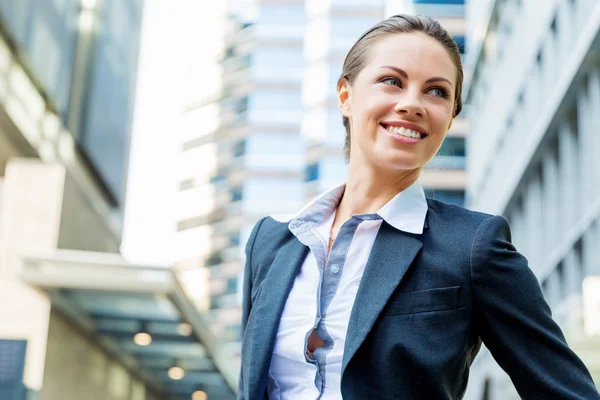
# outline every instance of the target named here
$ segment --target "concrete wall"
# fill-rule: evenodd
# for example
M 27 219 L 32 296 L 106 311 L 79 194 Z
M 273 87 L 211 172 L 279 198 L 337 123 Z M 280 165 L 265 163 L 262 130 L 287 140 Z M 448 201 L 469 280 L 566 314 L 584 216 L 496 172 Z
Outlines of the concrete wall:
M 94 341 L 75 329 L 62 317 L 51 311 L 51 302 L 47 295 L 22 282 L 23 256 L 50 254 L 60 246 L 67 248 L 100 251 L 117 251 L 119 240 L 104 213 L 101 201 L 60 164 L 48 164 L 36 159 L 12 159 L 6 167 L 6 174 L 0 183 L 0 339 L 27 340 L 27 347 L 23 383 L 43 400 L 97 399 L 108 400 L 154 400 L 145 393 L 144 385 L 137 381 L 115 361 L 111 360 Z
M 600 374 L 600 335 L 585 332 L 584 326 L 593 322 L 593 312 L 586 312 L 582 282 L 587 278 L 600 276 L 598 240 L 600 236 L 600 170 L 597 162 L 600 140 L 597 132 L 600 121 L 600 67 L 597 58 L 600 41 L 600 3 L 593 0 L 541 0 L 497 2 L 491 0 L 467 2 L 471 38 L 468 57 L 477 56 L 471 87 L 469 115 L 471 127 L 468 168 L 470 207 L 494 214 L 503 214 L 510 222 L 514 246 L 526 256 L 543 289 L 556 321 L 561 327 L 570 346 L 582 358 L 598 385 Z M 485 381 L 491 400 L 518 398 L 512 383 L 486 350 L 482 350 L 472 369 L 473 374 L 464 399 L 481 400 Z M 475 28 L 492 15 L 489 32 Z M 481 44 L 486 50 L 480 54 L 475 53 Z
M 120 242 L 120 228 L 112 225 L 110 210 L 105 200 L 101 198 L 98 190 L 93 190 L 87 180 L 74 174 L 74 171 L 67 170 L 65 177 L 59 236 L 57 244 L 58 248 L 78 250 L 118 253 Z
M 44 384 L 40 394 L 40 400 L 68 400 L 72 399 L 101 400 L 147 400 L 144 385 L 138 380 L 134 378 L 116 361 L 112 359 L 91 339 L 87 337 L 74 327 L 57 312 L 52 312 L 50 316 L 44 378 Z
M 51 251 L 56 248 L 64 179 L 64 168 L 60 166 L 45 165 L 39 161 L 27 160 L 20 160 L 9 163 L 3 185 L 0 215 L 0 322 L 0 338 L 27 340 L 27 349 L 24 376 L 25 385 L 34 390 L 40 390 L 42 383 L 44 356 L 46 349 L 46 338 L 50 305 L 47 296 L 22 283 L 20 277 L 23 267 L 22 255 Z

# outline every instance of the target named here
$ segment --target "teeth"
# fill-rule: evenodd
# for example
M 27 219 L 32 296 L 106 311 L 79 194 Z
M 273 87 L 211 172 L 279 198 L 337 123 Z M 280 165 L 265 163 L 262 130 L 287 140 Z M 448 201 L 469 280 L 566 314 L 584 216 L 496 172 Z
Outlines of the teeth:
M 416 139 L 421 138 L 421 134 L 415 131 L 408 129 L 403 128 L 405 127 L 400 127 L 388 126 L 387 129 L 391 132 L 407 137 L 416 138 Z

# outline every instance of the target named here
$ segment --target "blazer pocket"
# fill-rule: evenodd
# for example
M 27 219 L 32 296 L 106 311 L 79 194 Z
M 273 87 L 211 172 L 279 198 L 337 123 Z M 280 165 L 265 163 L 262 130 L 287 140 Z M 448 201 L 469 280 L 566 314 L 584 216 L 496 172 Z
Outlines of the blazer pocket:
M 390 299 L 383 312 L 384 316 L 388 316 L 428 312 L 436 311 L 453 310 L 459 308 L 460 294 L 460 286 L 454 286 L 452 287 L 438 288 L 409 292 L 398 293 Z

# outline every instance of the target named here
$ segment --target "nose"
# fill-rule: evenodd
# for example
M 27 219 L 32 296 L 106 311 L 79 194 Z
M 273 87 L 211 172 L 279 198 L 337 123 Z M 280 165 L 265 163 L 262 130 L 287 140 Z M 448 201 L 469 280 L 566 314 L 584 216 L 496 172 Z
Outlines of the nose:
M 420 93 L 405 93 L 398 101 L 395 106 L 394 111 L 399 114 L 403 115 L 407 117 L 413 117 L 422 118 L 425 114 L 425 110 L 423 106 L 421 98 Z

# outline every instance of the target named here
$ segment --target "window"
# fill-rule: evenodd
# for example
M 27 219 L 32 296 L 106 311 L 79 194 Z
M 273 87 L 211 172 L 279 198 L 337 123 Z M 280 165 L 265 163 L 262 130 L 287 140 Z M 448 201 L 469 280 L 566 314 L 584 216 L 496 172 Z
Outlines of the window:
M 319 166 L 317 163 L 307 166 L 306 170 L 306 174 L 305 178 L 306 182 L 310 182 L 315 181 L 319 179 Z
M 296 135 L 284 133 L 267 133 L 255 132 L 246 137 L 245 158 L 244 164 L 247 168 L 270 169 L 275 169 L 279 171 L 290 171 L 288 170 L 301 171 L 305 165 L 304 156 L 304 144 L 300 135 Z
M 414 0 L 415 5 L 416 4 L 446 4 L 463 5 L 465 4 L 465 0 Z
M 184 191 L 193 188 L 195 185 L 195 180 L 194 178 L 190 178 L 180 182 L 179 185 L 179 189 L 180 191 Z
M 242 156 L 246 153 L 246 141 L 244 140 L 242 140 L 238 142 L 234 145 L 233 153 L 234 151 L 234 157 L 237 157 L 235 158 Z
M 261 24 L 296 25 L 301 25 L 305 23 L 305 13 L 302 5 L 296 6 L 291 6 L 287 4 L 275 5 L 267 5 L 265 4 L 260 6 L 259 16 L 257 23 Z
M 296 211 L 303 205 L 305 184 L 303 178 L 287 177 L 248 177 L 244 182 L 244 189 L 243 212 L 255 214 L 266 213 L 291 213 Z
M 440 155 L 449 156 L 466 157 L 466 145 L 464 137 L 447 137 L 442 144 L 438 154 Z
M 288 68 L 296 66 L 302 67 L 304 61 L 302 48 L 288 47 L 265 47 L 267 46 L 258 48 L 251 53 L 250 58 L 252 67 L 259 71 L 266 68 L 271 70 L 279 68 Z
M 256 123 L 274 125 L 274 124 L 283 125 L 299 125 L 302 118 L 303 105 L 301 99 L 301 95 L 300 91 L 292 90 L 269 90 L 264 89 L 254 91 L 249 97 L 248 111 L 250 123 Z
M 327 155 L 320 160 L 319 180 L 325 183 L 326 186 L 336 185 L 345 180 L 348 172 L 348 165 L 345 161 L 345 158 L 341 155 Z
M 231 246 L 240 246 L 240 236 L 238 232 L 229 234 L 229 242 Z
M 237 292 L 237 277 L 233 278 L 231 278 L 227 279 L 227 294 L 233 294 Z
M 465 36 L 463 35 L 457 35 L 453 37 L 459 49 L 461 55 L 465 53 L 465 41 L 466 43 Z
M 466 152 L 466 148 L 465 139 L 462 137 L 447 137 L 444 141 L 438 153 L 426 166 L 430 168 L 443 169 L 465 169 L 466 165 L 466 160 L 465 156 Z
M 464 190 L 452 190 L 440 189 L 426 188 L 425 193 L 426 197 L 448 203 L 460 205 L 464 205 L 465 201 L 465 194 Z
M 26 390 L 22 382 L 24 373 L 26 348 L 27 342 L 24 340 L 0 340 L 0 353 L 2 356 L 2 361 L 0 364 L 0 398 L 5 399 L 25 399 L 25 394 Z
M 216 183 L 225 180 L 226 178 L 224 174 L 216 174 L 210 178 L 210 183 Z
M 248 97 L 246 96 L 241 98 L 236 102 L 235 101 L 235 106 L 234 106 L 236 113 L 242 113 L 248 110 Z
M 234 202 L 241 201 L 243 197 L 243 192 L 241 187 L 237 187 L 232 190 L 232 197 L 231 201 Z
M 349 50 L 359 36 L 379 21 L 373 18 L 342 16 L 335 16 L 331 18 L 330 24 L 330 32 L 332 48 L 334 50 L 346 52 Z
M 221 264 L 223 261 L 220 252 L 218 253 L 214 253 L 210 255 L 205 258 L 204 265 L 205 267 L 209 267 Z
M 294 90 L 263 90 L 255 90 L 250 96 L 249 101 L 249 107 L 253 109 L 267 110 L 271 111 L 279 109 L 290 109 L 288 108 L 298 109 L 302 109 L 301 97 L 299 92 Z

